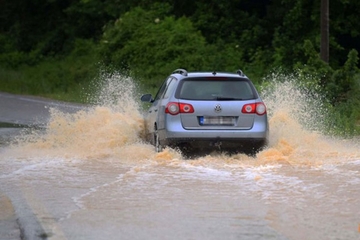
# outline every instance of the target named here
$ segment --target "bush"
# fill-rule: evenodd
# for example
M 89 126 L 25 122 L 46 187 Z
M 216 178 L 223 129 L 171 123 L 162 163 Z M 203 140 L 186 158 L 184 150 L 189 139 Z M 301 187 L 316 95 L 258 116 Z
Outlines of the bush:
M 206 70 L 210 71 L 217 70 L 235 71 L 243 65 L 241 60 L 242 53 L 240 47 L 235 45 L 226 45 L 222 42 L 212 45 L 207 44 L 201 33 L 196 29 L 188 18 L 182 17 L 177 19 L 173 16 L 165 17 L 164 9 L 147 11 L 140 8 L 136 8 L 127 13 L 113 24 L 107 27 L 101 40 L 100 51 L 103 62 L 112 69 L 128 72 L 131 69 L 130 75 L 137 79 L 148 89 L 156 89 L 163 80 L 168 75 L 174 70 L 178 68 L 184 68 L 190 71 L 201 70 Z
M 69 55 L 63 58 L 57 58 L 47 57 L 35 64 L 29 64 L 26 60 L 26 54 L 14 52 L 10 54 L 17 56 L 22 60 L 18 62 L 13 60 L 12 64 L 16 63 L 16 67 L 4 67 L 0 69 L 0 77 L 1 83 L 0 90 L 14 93 L 39 95 L 62 100 L 84 102 L 80 93 L 82 89 L 87 87 L 97 72 L 96 64 L 96 55 L 95 44 L 90 40 L 85 40 L 77 39 L 73 50 Z

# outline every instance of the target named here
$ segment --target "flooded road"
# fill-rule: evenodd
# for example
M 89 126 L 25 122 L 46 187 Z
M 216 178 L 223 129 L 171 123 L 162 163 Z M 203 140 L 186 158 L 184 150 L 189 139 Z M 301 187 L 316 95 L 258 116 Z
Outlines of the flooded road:
M 359 141 L 337 139 L 306 128 L 302 117 L 301 106 L 295 104 L 288 99 L 265 99 L 271 112 L 270 123 L 270 146 L 255 157 L 240 154 L 231 156 L 217 152 L 190 160 L 185 158 L 173 148 L 156 154 L 153 147 L 142 140 L 143 124 L 141 112 L 132 91 L 121 92 L 123 82 L 118 86 L 111 80 L 102 96 L 111 96 L 114 91 L 120 95 L 115 102 L 105 97 L 93 107 L 68 113 L 55 107 L 51 108 L 43 130 L 36 130 L 18 134 L 10 134 L 12 141 L 0 145 L 0 190 L 12 200 L 25 239 L 243 239 L 360 239 L 360 154 Z M 297 117 L 287 106 L 301 114 Z M 309 124 L 312 119 L 305 115 Z M 289 94 L 291 98 L 296 98 L 295 94 Z

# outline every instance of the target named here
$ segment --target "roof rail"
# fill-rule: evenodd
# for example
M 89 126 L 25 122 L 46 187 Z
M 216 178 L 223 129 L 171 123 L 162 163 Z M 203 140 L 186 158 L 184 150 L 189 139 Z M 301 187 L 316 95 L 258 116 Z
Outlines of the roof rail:
M 173 74 L 178 73 L 184 76 L 188 76 L 188 72 L 184 69 L 175 69 L 177 70 L 173 71 Z
M 243 72 L 241 72 L 243 71 L 239 69 L 235 72 L 237 73 L 241 76 L 245 76 Z

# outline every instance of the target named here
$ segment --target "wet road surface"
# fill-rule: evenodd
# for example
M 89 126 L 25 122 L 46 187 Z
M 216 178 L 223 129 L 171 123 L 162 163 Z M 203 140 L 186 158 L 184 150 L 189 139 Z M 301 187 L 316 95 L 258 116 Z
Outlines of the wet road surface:
M 15 144 L 4 143 L 0 148 L 0 189 L 12 202 L 24 239 L 245 239 L 360 239 L 360 153 L 358 140 L 339 140 L 308 132 L 297 125 L 292 118 L 286 119 L 274 116 L 272 120 L 273 139 L 270 147 L 253 158 L 241 154 L 232 156 L 216 153 L 190 160 L 184 158 L 173 149 L 166 149 L 160 153 L 155 153 L 153 147 L 141 140 L 141 116 L 135 112 L 102 107 L 96 107 L 84 112 L 76 106 L 70 114 L 61 113 L 66 110 L 51 112 L 42 110 L 50 103 L 29 101 L 26 108 L 31 112 L 31 105 L 36 104 L 32 113 L 11 115 L 12 109 L 19 109 L 23 103 L 15 95 L 0 94 L 0 102 L 5 98 L 14 105 L 10 108 L 0 104 L 1 114 L 7 109 L 0 121 L 31 125 L 34 121 L 33 115 L 44 124 L 44 130 L 23 134 Z M 8 134 L 7 139 L 19 133 Z

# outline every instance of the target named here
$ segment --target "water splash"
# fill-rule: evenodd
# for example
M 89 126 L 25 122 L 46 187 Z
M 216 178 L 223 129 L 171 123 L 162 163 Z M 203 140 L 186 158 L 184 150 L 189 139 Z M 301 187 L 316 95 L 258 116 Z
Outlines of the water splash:
M 30 153 L 36 156 L 41 150 L 43 154 L 54 156 L 63 156 L 67 158 L 98 159 L 110 157 L 124 161 L 154 161 L 159 164 L 173 162 L 183 159 L 180 153 L 172 149 L 166 149 L 160 153 L 156 153 L 153 146 L 143 140 L 145 126 L 136 85 L 132 79 L 118 74 L 112 74 L 103 76 L 98 87 L 98 92 L 90 98 L 93 106 L 73 114 L 64 113 L 51 108 L 51 118 L 44 133 L 37 132 L 24 136 L 18 141 L 16 148 L 21 147 L 28 157 Z M 254 158 L 241 154 L 231 156 L 224 154 L 215 153 L 195 159 L 189 164 L 200 165 L 222 165 L 226 164 L 235 165 L 249 165 L 282 164 L 318 166 L 326 162 L 360 158 L 360 152 L 355 142 L 339 140 L 322 134 L 321 129 L 327 117 L 325 108 L 321 96 L 308 91 L 297 84 L 296 78 L 285 76 L 280 80 L 278 75 L 273 77 L 267 87 L 262 90 L 263 99 L 268 108 L 270 128 L 270 143 L 268 148 L 262 151 Z
M 153 155 L 152 148 L 149 148 L 148 144 L 143 142 L 144 122 L 139 103 L 136 96 L 136 86 L 130 78 L 121 76 L 120 74 L 113 74 L 110 76 L 103 76 L 98 86 L 98 92 L 90 99 L 93 105 L 75 113 L 65 113 L 53 108 L 50 111 L 51 117 L 46 127 L 45 132 L 37 131 L 19 136 L 14 147 L 18 149 L 20 147 L 27 156 L 42 154 L 54 156 L 89 158 L 101 158 L 113 156 L 118 156 L 122 158 L 146 158 Z
M 309 165 L 317 165 L 355 156 L 359 157 L 360 152 L 354 142 L 341 140 L 323 133 L 325 127 L 325 123 L 328 122 L 330 117 L 327 112 L 326 102 L 319 92 L 314 86 L 310 89 L 301 85 L 302 84 L 296 76 L 277 75 L 270 76 L 268 88 L 262 91 L 264 100 L 267 106 L 269 114 L 270 134 L 270 141 L 269 148 L 261 152 L 257 156 L 258 162 L 276 162 L 292 164 Z

